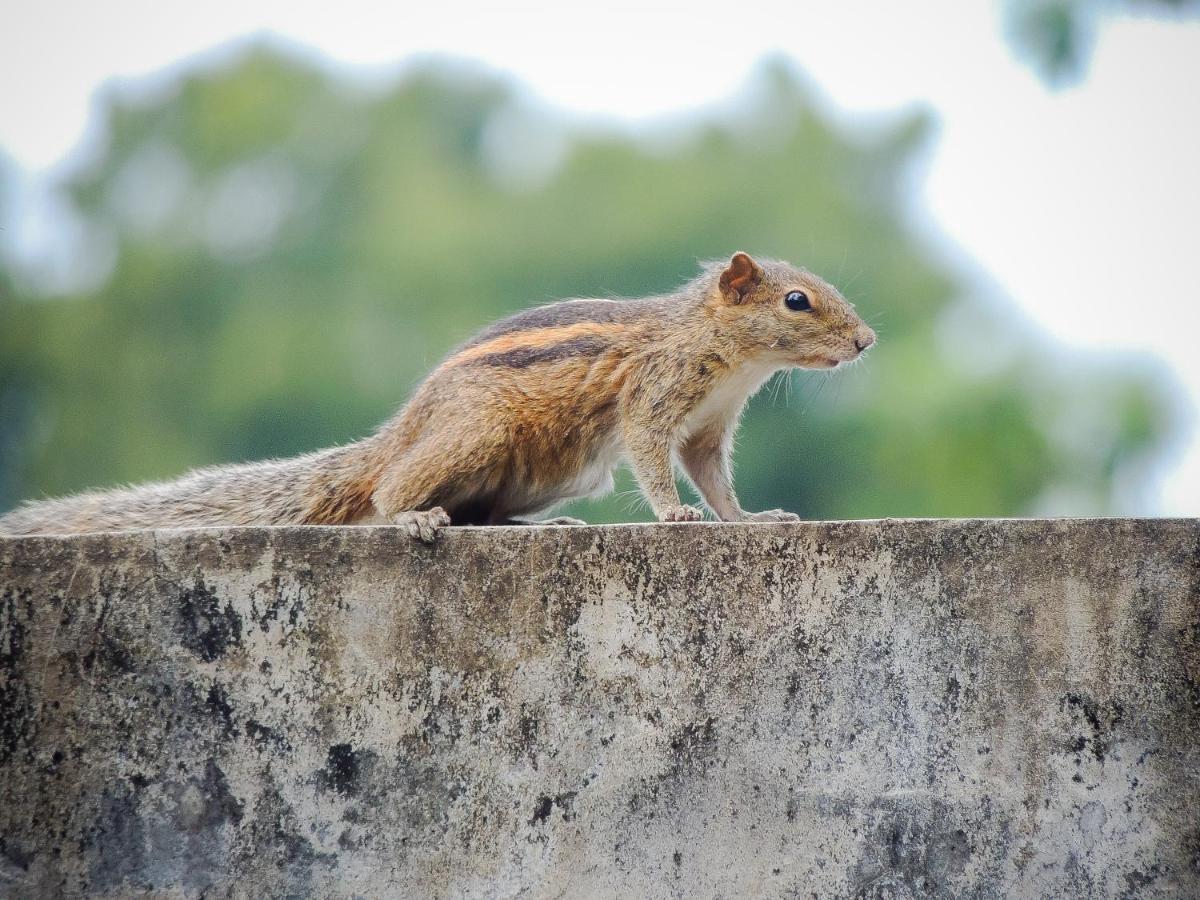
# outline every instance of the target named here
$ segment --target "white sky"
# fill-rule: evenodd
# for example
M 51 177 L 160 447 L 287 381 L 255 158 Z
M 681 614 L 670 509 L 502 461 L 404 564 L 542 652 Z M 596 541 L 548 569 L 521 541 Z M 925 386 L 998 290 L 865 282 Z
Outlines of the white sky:
M 113 77 L 147 74 L 234 37 L 262 31 L 277 33 L 344 63 L 390 68 L 415 53 L 444 52 L 479 59 L 517 75 L 546 101 L 574 111 L 635 120 L 728 97 L 740 87 L 754 63 L 771 51 L 794 58 L 838 114 L 891 111 L 919 104 L 935 111 L 941 127 L 919 196 L 925 224 L 958 246 L 990 282 L 1029 316 L 1071 345 L 1148 351 L 1166 361 L 1186 387 L 1193 416 L 1200 416 L 1200 355 L 1194 347 L 1200 319 L 1200 291 L 1192 274 L 1200 244 L 1200 23 L 1106 18 L 1085 83 L 1070 89 L 1050 92 L 1011 52 L 1003 40 L 997 4 L 975 0 L 826 3 L 693 0 L 689 3 L 607 2 L 369 4 L 358 2 L 145 2 L 77 0 L 9 0 L 0 7 L 0 147 L 26 169 L 34 186 L 82 139 L 93 90 Z M 1143 512 L 1200 514 L 1200 434 L 1192 434 Z

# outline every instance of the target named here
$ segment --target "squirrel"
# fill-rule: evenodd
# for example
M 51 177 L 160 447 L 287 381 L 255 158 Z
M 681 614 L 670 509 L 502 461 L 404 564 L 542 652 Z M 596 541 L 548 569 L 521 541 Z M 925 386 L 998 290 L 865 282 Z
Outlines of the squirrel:
M 834 287 L 803 268 L 738 252 L 729 259 L 705 265 L 700 274 L 674 293 L 635 300 L 576 299 L 529 309 L 493 324 L 443 360 L 392 418 L 364 440 L 295 458 L 201 468 L 173 481 L 27 503 L 0 519 L 0 534 L 59 534 L 169 527 L 390 524 L 402 527 L 415 539 L 432 543 L 439 528 L 449 525 L 586 524 L 566 517 L 530 522 L 565 500 L 612 491 L 614 470 L 625 457 L 658 521 L 700 521 L 702 511 L 679 500 L 673 465 L 679 463 L 715 516 L 723 521 L 786 522 L 800 517 L 781 510 L 751 513 L 742 509 L 734 489 L 730 463 L 733 437 L 744 405 L 772 374 L 784 368 L 831 369 L 857 358 L 875 342 L 875 334 Z

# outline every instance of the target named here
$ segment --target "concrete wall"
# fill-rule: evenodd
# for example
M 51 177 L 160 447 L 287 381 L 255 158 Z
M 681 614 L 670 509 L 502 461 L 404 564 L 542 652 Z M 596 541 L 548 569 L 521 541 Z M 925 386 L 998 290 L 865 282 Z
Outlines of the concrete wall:
M 387 529 L 238 529 L 0 540 L 0 895 L 449 897 L 1200 896 L 1200 522 L 1099 520 L 819 523 L 778 526 L 703 525 L 450 530 L 430 549 Z

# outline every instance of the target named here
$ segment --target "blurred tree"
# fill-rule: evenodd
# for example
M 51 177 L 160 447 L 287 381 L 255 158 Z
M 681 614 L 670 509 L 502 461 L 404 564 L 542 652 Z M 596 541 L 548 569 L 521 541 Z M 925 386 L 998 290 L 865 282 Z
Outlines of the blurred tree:
M 1034 340 L 1012 312 L 969 298 L 907 227 L 904 184 L 930 124 L 918 114 L 866 131 L 842 134 L 813 107 L 795 74 L 778 62 L 765 66 L 733 107 L 637 136 L 580 126 L 540 108 L 515 86 L 463 65 L 431 64 L 387 89 L 365 90 L 278 51 L 259 48 L 135 101 L 112 91 L 103 104 L 108 146 L 63 187 L 95 259 L 96 283 L 65 296 L 41 296 L 29 273 L 8 273 L 17 286 L 0 295 L 0 509 L 26 497 L 177 474 L 194 465 L 296 453 L 363 435 L 382 420 L 441 355 L 496 316 L 563 296 L 643 295 L 670 289 L 694 273 L 697 260 L 744 249 L 797 261 L 841 284 L 882 337 L 863 365 L 836 374 L 796 374 L 758 397 L 749 413 L 737 464 L 747 506 L 786 506 L 811 517 L 1019 514 L 1058 498 L 1057 513 L 1112 510 L 1117 476 L 1160 451 L 1170 424 L 1154 376 L 1130 364 L 1061 363 L 1061 351 Z M 628 496 L 578 506 L 593 521 L 647 516 Z
M 1104 14 L 1193 16 L 1200 13 L 1200 0 L 1005 0 L 1005 18 L 1010 41 L 1021 54 L 1027 57 L 1039 75 L 1049 83 L 1059 85 L 1069 83 L 1083 76 L 1095 41 L 1099 21 Z

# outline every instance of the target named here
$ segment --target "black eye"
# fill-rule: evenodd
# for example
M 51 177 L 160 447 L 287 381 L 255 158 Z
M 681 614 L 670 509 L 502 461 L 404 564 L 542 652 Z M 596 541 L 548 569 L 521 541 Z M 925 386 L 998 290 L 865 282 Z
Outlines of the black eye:
M 787 308 L 793 311 L 806 311 L 812 308 L 808 295 L 800 291 L 794 291 L 787 294 L 785 298 L 785 304 Z

